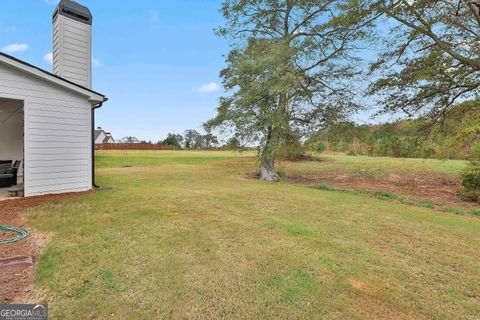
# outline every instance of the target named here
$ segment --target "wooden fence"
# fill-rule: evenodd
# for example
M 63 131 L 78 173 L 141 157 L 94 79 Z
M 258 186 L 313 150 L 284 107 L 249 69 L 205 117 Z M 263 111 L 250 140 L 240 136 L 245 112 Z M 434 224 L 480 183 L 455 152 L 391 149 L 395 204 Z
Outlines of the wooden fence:
M 175 150 L 175 148 L 171 146 L 160 145 L 141 143 L 107 143 L 103 144 L 95 144 L 95 150 Z

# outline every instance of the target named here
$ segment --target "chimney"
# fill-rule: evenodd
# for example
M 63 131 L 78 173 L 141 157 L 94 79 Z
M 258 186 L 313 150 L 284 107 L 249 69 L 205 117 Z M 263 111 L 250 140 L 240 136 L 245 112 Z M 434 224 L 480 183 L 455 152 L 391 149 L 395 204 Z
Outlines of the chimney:
M 92 85 L 92 20 L 92 16 L 89 9 L 72 0 L 61 0 L 53 14 L 53 73 L 63 78 L 87 88 L 91 89 Z

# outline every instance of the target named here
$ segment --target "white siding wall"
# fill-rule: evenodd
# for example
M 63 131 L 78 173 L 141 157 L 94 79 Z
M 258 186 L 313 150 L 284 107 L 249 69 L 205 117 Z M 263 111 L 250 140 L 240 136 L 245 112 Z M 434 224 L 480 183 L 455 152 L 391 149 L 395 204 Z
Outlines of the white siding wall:
M 92 66 L 91 55 L 91 25 L 86 24 L 58 14 L 53 24 L 53 73 L 73 82 L 91 89 L 91 70 Z
M 88 190 L 92 187 L 91 174 L 91 107 L 86 97 L 65 89 L 60 88 L 44 80 L 0 64 L 0 97 L 24 100 L 25 104 L 25 195 L 29 196 L 52 193 L 74 192 Z

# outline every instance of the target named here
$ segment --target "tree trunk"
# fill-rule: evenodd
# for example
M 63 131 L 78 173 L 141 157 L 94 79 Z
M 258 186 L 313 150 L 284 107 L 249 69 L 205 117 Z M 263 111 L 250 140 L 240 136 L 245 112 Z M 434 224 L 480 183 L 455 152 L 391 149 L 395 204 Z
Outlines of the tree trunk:
M 260 166 L 261 174 L 261 178 L 262 180 L 271 181 L 278 181 L 280 180 L 280 176 L 278 174 L 275 170 L 274 165 L 274 161 L 273 157 L 269 157 L 265 159 L 264 159 L 262 155 Z
M 278 129 L 270 127 L 268 131 L 267 137 L 265 145 L 261 151 L 260 158 L 260 163 L 261 179 L 268 181 L 279 181 L 280 177 L 275 170 L 274 165 L 274 158 L 276 153 L 279 142 Z

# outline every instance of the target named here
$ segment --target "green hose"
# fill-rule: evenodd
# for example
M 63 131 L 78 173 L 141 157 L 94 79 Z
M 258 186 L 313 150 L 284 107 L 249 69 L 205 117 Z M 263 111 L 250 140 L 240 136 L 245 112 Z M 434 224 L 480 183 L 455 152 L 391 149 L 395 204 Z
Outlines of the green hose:
M 28 231 L 20 228 L 17 228 L 8 226 L 0 225 L 0 230 L 5 230 L 21 234 L 17 237 L 0 240 L 0 244 L 6 244 L 16 242 L 21 240 L 28 236 Z

